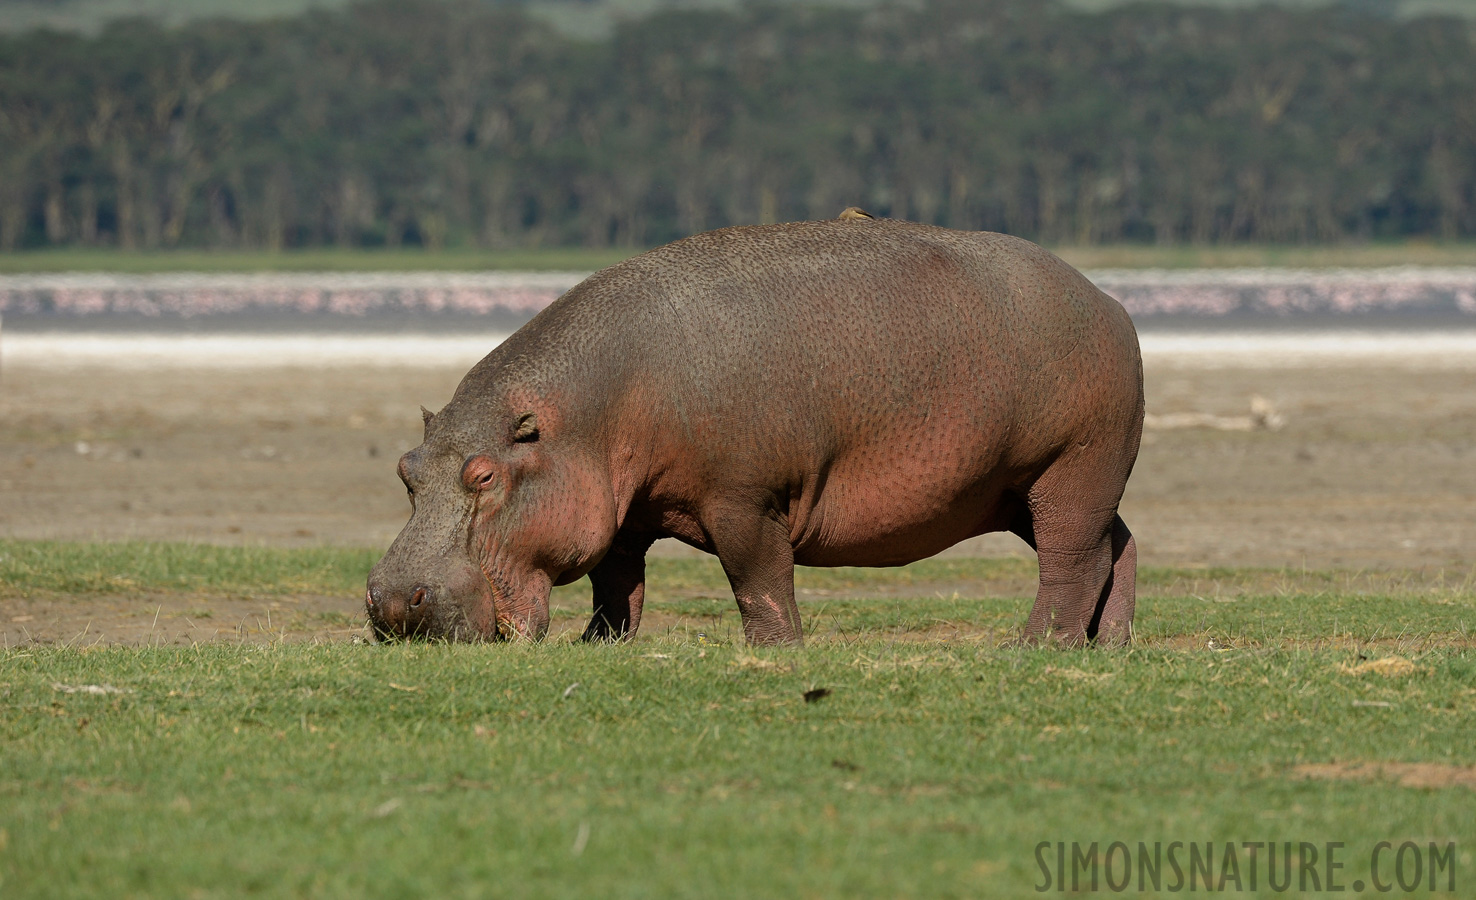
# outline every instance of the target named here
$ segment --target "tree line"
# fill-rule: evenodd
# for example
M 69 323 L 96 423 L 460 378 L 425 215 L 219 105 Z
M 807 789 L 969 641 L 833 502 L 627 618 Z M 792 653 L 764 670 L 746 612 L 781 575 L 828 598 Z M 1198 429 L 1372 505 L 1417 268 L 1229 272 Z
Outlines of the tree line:
M 1418 236 L 1457 238 L 1476 235 L 1476 26 L 1459 19 L 1390 20 L 1349 8 L 1232 10 L 1139 4 L 1091 15 L 1035 0 L 930 0 L 868 9 L 753 5 L 730 11 L 673 11 L 622 24 L 607 41 L 566 38 L 513 5 L 485 0 L 375 0 L 338 10 L 267 22 L 208 21 L 170 29 L 134 19 L 90 37 L 42 31 L 0 37 L 0 250 L 48 246 L 189 247 L 648 245 L 719 225 L 830 217 L 853 203 L 881 215 L 1013 233 L 1050 243 L 1303 242 Z

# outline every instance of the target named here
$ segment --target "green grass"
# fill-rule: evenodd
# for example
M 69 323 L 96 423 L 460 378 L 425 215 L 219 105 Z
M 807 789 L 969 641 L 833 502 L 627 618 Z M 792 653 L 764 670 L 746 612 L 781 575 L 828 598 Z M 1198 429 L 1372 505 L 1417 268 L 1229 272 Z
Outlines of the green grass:
M 1151 611 L 1164 608 L 1173 626 L 1161 635 L 1166 638 L 1196 622 L 1194 633 L 1217 633 L 1223 638 L 1277 630 L 1370 640 L 1400 639 L 1409 620 L 1400 613 L 1417 606 L 1420 631 L 1464 643 L 1476 640 L 1470 604 L 1476 588 L 1470 573 L 1346 572 L 1237 568 L 1206 569 L 1139 567 L 1138 584 L 1149 615 L 1138 618 L 1139 635 L 1156 635 Z M 147 542 L 83 543 L 0 539 L 0 598 L 116 596 L 180 593 L 199 597 L 344 596 L 346 609 L 357 613 L 366 575 L 380 551 L 337 547 L 283 548 Z M 927 560 L 897 568 L 796 568 L 796 583 L 812 626 L 843 633 L 874 628 L 917 632 L 951 626 L 1016 628 L 1034 590 L 1036 567 L 1031 559 L 957 557 Z M 739 623 L 728 584 L 715 557 L 653 558 L 648 561 L 649 608 L 683 618 L 710 620 L 736 633 Z M 577 619 L 589 613 L 589 586 L 586 580 L 554 590 L 554 618 Z
M 25 274 L 79 271 L 135 274 L 178 272 L 461 271 L 492 270 L 549 271 L 594 271 L 634 255 L 640 248 L 593 249 L 574 247 L 497 251 L 458 249 L 432 252 L 416 249 L 383 250 L 325 249 L 282 251 L 200 251 L 190 250 L 135 252 L 65 249 L 0 253 L 0 274 Z M 1052 248 L 1059 256 L 1078 268 L 1364 267 L 1409 265 L 1476 266 L 1476 242 L 1400 242 L 1315 246 L 1228 245 L 1198 246 L 1113 245 Z
M 0 598 L 41 594 L 96 594 L 149 593 L 175 591 L 224 595 L 311 594 L 362 593 L 365 575 L 379 553 L 365 549 L 320 548 L 287 549 L 260 547 L 222 547 L 202 544 L 137 542 L 93 543 L 0 540 Z
M 538 645 L 483 646 L 314 644 L 76 649 L 30 646 L 0 652 L 0 897 L 308 896 L 709 897 L 1007 897 L 1035 893 L 1039 842 L 1344 842 L 1342 885 L 1367 877 L 1367 856 L 1379 841 L 1455 842 L 1456 896 L 1469 896 L 1476 846 L 1473 787 L 1456 783 L 1476 776 L 1476 653 L 1471 644 L 1476 598 L 1470 584 L 1418 577 L 1246 571 L 1146 570 L 1136 646 L 1128 650 L 1067 652 L 1003 646 L 1028 609 L 1028 562 L 941 559 L 899 570 L 800 570 L 802 589 L 830 592 L 801 602 L 813 639 L 803 650 L 746 650 L 719 573 L 704 560 L 653 560 L 649 610 L 665 621 L 631 645 L 587 647 L 563 638 Z M 98 574 L 115 564 L 142 589 L 210 593 L 359 590 L 371 554 L 149 545 L 73 546 L 0 543 L 0 591 L 19 596 L 118 592 Z M 1299 765 L 1418 763 L 1424 767 L 1342 780 L 1304 777 Z M 1396 677 L 1346 671 L 1364 659 L 1399 655 L 1415 668 Z M 574 589 L 558 601 L 570 617 L 585 597 Z M 45 547 L 25 568 L 9 561 Z M 118 692 L 68 692 L 88 684 Z
M 361 593 L 366 573 L 380 552 L 361 548 L 321 547 L 288 549 L 271 547 L 230 547 L 205 544 L 142 542 L 84 543 L 0 539 L 0 598 L 48 593 L 85 594 L 129 592 L 188 591 L 235 595 Z M 927 560 L 910 566 L 891 569 L 797 569 L 798 587 L 837 590 L 864 587 L 873 589 L 1014 576 L 1033 577 L 1034 564 L 1022 559 L 963 559 Z M 678 591 L 728 590 L 715 557 L 692 559 L 653 559 L 651 577 L 667 589 Z M 587 582 L 559 595 L 587 596 Z

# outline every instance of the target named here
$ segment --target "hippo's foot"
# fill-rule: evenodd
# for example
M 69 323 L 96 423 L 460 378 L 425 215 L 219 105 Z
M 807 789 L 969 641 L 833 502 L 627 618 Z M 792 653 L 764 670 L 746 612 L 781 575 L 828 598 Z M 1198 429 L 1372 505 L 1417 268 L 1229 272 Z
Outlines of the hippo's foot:
M 586 642 L 610 642 L 628 640 L 633 636 L 633 630 L 628 619 L 624 619 L 613 621 L 602 612 L 597 611 L 590 621 L 580 639 Z
M 738 603 L 747 642 L 755 646 L 801 645 L 803 641 L 797 605 L 792 596 L 792 582 L 787 604 L 783 598 L 776 598 L 769 592 L 758 597 L 738 596 Z
M 737 510 L 718 516 L 709 526 L 716 552 L 733 589 L 740 613 L 747 642 L 753 645 L 798 645 L 802 643 L 802 629 L 793 586 L 794 555 L 786 525 L 760 511 Z
M 1051 545 L 1047 535 L 1039 535 L 1040 591 L 1021 638 L 1023 643 L 1034 644 L 1046 643 L 1069 648 L 1095 644 L 1099 646 L 1123 646 L 1130 643 L 1135 606 L 1136 545 L 1132 535 L 1120 517 L 1114 514 L 1111 526 L 1095 546 L 1063 549 Z
M 639 626 L 644 600 L 645 553 L 653 541 L 650 536 L 641 535 L 630 537 L 621 535 L 589 574 L 593 590 L 593 610 L 591 619 L 581 638 L 587 642 L 603 642 L 627 640 L 633 637 Z

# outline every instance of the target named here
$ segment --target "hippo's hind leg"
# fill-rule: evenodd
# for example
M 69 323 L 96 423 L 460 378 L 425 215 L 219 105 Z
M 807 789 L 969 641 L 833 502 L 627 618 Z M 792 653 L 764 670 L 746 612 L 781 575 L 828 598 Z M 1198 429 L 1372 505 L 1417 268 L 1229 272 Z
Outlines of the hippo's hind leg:
M 713 548 L 732 586 L 748 643 L 756 645 L 802 644 L 801 622 L 794 594 L 794 555 L 787 526 L 774 517 L 758 511 L 736 510 L 717 515 L 705 525 Z
M 1103 492 L 1111 496 L 1090 497 L 1100 483 L 1084 487 L 1068 469 L 1049 471 L 1030 491 L 1028 509 L 1012 529 L 1035 547 L 1039 556 L 1040 587 L 1023 634 L 1027 641 L 1049 640 L 1074 647 L 1094 640 L 1101 644 L 1120 645 L 1129 642 L 1135 605 L 1136 548 L 1133 536 L 1116 511 L 1121 489 Z
M 1114 515 L 1112 531 L 1112 571 L 1102 592 L 1095 617 L 1088 630 L 1088 637 L 1108 645 L 1122 645 L 1130 642 L 1135 611 L 1135 591 L 1137 556 L 1135 539 L 1119 515 Z
M 593 594 L 593 615 L 582 637 L 583 641 L 606 641 L 627 639 L 635 634 L 639 626 L 643 605 L 645 585 L 645 554 L 654 540 L 644 536 L 639 538 L 618 537 L 605 556 L 589 573 Z

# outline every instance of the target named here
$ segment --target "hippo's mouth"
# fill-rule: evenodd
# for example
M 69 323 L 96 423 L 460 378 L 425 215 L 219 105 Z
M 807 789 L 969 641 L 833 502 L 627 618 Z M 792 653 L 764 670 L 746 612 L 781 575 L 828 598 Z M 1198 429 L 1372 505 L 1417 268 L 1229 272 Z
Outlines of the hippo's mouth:
M 467 549 L 480 579 L 476 587 L 484 594 L 477 599 L 480 615 L 477 622 L 464 613 L 462 625 L 479 636 L 470 640 L 498 642 L 541 639 L 547 629 L 547 596 L 540 605 L 538 601 L 518 603 L 515 598 L 528 593 L 508 587 L 519 583 L 505 575 L 499 576 L 496 570 L 497 556 L 490 542 L 477 541 L 475 524 L 478 519 L 474 514 L 468 521 Z M 525 579 L 521 586 L 527 588 L 530 581 Z

